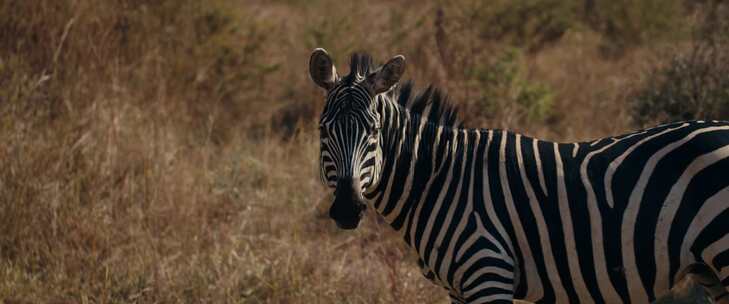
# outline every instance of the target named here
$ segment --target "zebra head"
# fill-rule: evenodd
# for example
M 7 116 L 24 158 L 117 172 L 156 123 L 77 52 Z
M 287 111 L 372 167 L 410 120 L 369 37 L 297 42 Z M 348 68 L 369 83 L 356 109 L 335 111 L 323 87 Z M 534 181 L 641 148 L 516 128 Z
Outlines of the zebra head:
M 318 48 L 311 54 L 309 66 L 311 79 L 327 91 L 326 103 L 320 119 L 320 170 L 322 182 L 334 190 L 334 200 L 328 213 L 341 229 L 353 229 L 357 227 L 366 207 L 364 192 L 375 188 L 379 181 L 382 170 L 382 148 L 381 119 L 378 109 L 377 95 L 386 92 L 398 82 L 405 69 L 404 57 L 400 55 L 394 57 L 379 69 L 375 69 L 370 58 L 364 55 L 354 54 L 351 61 L 350 74 L 342 78 L 338 76 L 331 57 L 324 49 Z

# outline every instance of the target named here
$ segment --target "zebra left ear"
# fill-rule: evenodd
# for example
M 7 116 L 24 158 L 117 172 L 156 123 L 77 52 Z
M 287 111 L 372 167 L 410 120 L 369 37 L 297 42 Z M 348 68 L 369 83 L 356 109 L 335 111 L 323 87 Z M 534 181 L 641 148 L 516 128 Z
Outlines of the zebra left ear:
M 310 76 L 315 83 L 326 90 L 332 89 L 336 84 L 338 78 L 336 70 L 333 64 L 333 60 L 323 48 L 317 48 L 312 53 L 310 58 L 309 67 Z
M 397 55 L 391 59 L 377 71 L 367 76 L 367 80 L 375 94 L 378 94 L 387 91 L 399 81 L 405 70 L 405 57 L 402 55 Z

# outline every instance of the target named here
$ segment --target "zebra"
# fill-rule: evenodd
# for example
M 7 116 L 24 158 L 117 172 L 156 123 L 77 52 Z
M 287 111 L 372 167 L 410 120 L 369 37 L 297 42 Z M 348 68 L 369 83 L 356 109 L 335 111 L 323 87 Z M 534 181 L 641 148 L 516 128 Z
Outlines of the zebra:
M 320 174 L 323 183 L 335 194 L 328 214 L 341 229 L 356 229 L 367 207 L 375 209 L 418 255 L 418 263 L 425 277 L 447 290 L 452 303 L 508 303 L 518 299 L 543 303 L 649 303 L 667 292 L 688 276 L 702 284 L 717 303 L 729 303 L 729 122 L 715 121 L 685 121 L 586 142 L 560 143 L 533 138 L 506 130 L 464 128 L 445 95 L 432 85 L 416 93 L 412 82 L 399 83 L 405 69 L 405 56 L 397 55 L 378 68 L 368 54 L 356 53 L 351 56 L 349 74 L 340 78 L 328 53 L 319 47 L 310 55 L 309 70 L 311 79 L 326 91 L 326 101 L 319 122 L 320 144 Z

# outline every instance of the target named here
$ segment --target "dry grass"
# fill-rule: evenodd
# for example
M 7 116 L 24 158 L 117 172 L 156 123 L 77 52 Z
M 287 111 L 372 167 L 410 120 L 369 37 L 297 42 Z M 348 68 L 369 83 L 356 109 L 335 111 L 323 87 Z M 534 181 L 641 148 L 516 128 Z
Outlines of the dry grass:
M 0 4 L 0 171 L 0 303 L 446 303 L 445 293 L 422 278 L 409 251 L 388 227 L 371 214 L 356 232 L 338 231 L 325 215 L 330 200 L 317 178 L 317 138 L 312 125 L 323 103 L 321 93 L 307 79 L 306 62 L 313 46 L 324 46 L 335 55 L 341 71 L 351 50 L 370 50 L 380 61 L 396 53 L 404 53 L 410 62 L 408 74 L 422 84 L 432 81 L 448 89 L 467 112 L 479 114 L 477 92 L 463 75 L 455 75 L 440 54 L 434 21 L 439 2 L 415 5 L 408 1 L 370 1 L 366 4 L 340 4 L 336 1 L 142 1 L 7 1 Z M 588 29 L 570 30 L 559 42 L 524 56 L 525 79 L 545 83 L 554 91 L 557 116 L 536 122 L 507 117 L 507 110 L 485 119 L 470 115 L 471 124 L 508 127 L 558 140 L 584 139 L 629 129 L 623 109 L 624 91 L 654 53 L 652 48 L 639 48 L 618 59 L 604 59 L 599 53 L 599 34 Z M 467 51 L 485 60 L 501 47 L 459 27 L 464 7 L 475 2 L 461 1 L 444 9 L 454 46 L 476 40 Z

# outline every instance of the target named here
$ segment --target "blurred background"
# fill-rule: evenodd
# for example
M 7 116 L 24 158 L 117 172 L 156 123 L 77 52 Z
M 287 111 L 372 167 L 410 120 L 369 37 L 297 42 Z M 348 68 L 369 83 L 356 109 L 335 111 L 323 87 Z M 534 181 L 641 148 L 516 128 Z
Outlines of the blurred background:
M 405 76 L 422 88 L 431 82 L 447 91 L 468 126 L 509 129 L 556 141 L 588 140 L 672 120 L 700 118 L 725 119 L 729 117 L 729 4 L 718 0 L 515 0 L 389 1 L 279 0 L 275 1 L 121 0 L 2 0 L 0 10 L 0 303 L 448 303 L 444 292 L 424 279 L 404 243 L 371 213 L 357 231 L 338 231 L 325 214 L 331 199 L 318 180 L 318 137 L 315 127 L 325 94 L 308 79 L 309 54 L 316 46 L 328 49 L 341 73 L 346 73 L 351 52 L 368 51 L 381 63 L 396 54 L 404 54 L 409 62 Z

